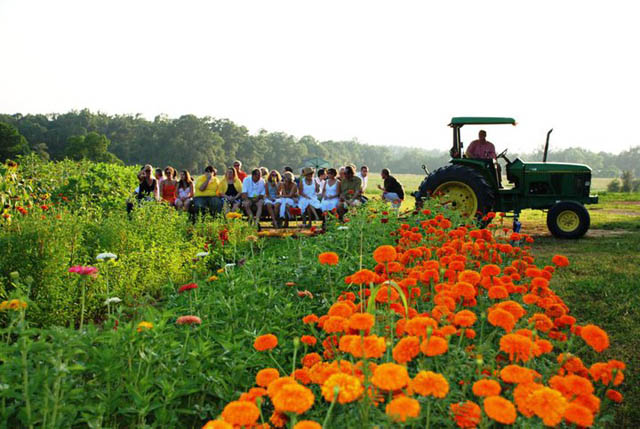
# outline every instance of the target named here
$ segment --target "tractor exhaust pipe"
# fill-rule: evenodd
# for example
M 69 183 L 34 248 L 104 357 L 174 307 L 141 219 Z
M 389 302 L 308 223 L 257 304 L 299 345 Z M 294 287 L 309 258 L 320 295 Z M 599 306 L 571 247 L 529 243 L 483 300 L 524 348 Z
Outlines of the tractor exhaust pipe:
M 543 157 L 543 162 L 545 163 L 547 162 L 547 158 L 548 152 L 549 142 L 550 134 L 552 133 L 553 129 L 550 129 L 547 134 L 546 140 Z

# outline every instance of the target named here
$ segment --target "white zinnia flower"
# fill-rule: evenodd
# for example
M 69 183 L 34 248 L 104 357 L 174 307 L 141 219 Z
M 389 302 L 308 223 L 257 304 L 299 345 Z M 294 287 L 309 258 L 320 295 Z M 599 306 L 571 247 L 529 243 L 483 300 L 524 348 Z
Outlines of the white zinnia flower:
M 337 227 L 337 230 L 347 230 L 350 228 L 347 226 L 341 226 Z
M 122 300 L 118 297 L 112 297 L 110 298 L 109 298 L 104 301 L 104 305 L 107 305 L 115 303 L 120 303 Z
M 101 253 L 95 258 L 99 261 L 107 260 L 112 259 L 117 259 L 117 255 L 116 255 L 112 253 Z
M 198 258 L 202 258 L 205 257 L 209 255 L 209 252 L 200 252 L 196 254 L 197 259 Z

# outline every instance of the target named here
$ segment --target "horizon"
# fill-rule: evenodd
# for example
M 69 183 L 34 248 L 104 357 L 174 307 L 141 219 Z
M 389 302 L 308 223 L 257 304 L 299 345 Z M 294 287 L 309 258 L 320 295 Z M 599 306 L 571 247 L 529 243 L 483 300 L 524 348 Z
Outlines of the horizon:
M 82 108 L 78 109 L 72 109 L 66 112 L 51 112 L 49 113 L 35 112 L 26 113 L 20 112 L 9 113 L 0 111 L 0 115 L 14 115 L 19 114 L 23 116 L 30 115 L 43 115 L 49 117 L 53 115 L 62 115 L 73 112 L 79 112 L 86 110 L 93 114 L 103 114 L 109 116 L 122 116 L 141 117 L 145 120 L 152 122 L 158 116 L 166 116 L 169 120 L 176 119 L 182 116 L 194 114 L 186 113 L 175 116 L 169 116 L 164 113 L 160 113 L 154 117 L 150 118 L 140 113 L 109 113 L 98 110 L 94 111 L 88 108 Z M 306 136 L 310 136 L 315 138 L 319 144 L 327 142 L 353 141 L 359 144 L 374 146 L 383 147 L 386 145 L 380 144 L 373 144 L 360 141 L 357 137 L 350 139 L 339 140 L 335 139 L 321 140 L 312 135 L 294 135 L 284 130 L 272 130 L 262 129 L 270 133 L 284 133 L 292 136 L 297 140 Z M 582 149 L 594 153 L 603 153 L 613 155 L 618 155 L 623 152 L 640 146 L 640 144 L 630 146 L 617 152 L 609 152 L 605 150 L 597 150 L 586 149 L 576 146 L 562 147 L 560 151 L 568 149 Z M 400 145 L 393 146 L 404 149 L 413 149 L 422 150 L 427 152 L 448 153 L 450 145 L 445 148 L 428 148 L 416 146 Z M 249 129 L 249 133 L 253 135 L 257 134 L 260 130 L 252 130 L 244 124 L 238 123 L 231 118 L 204 116 L 196 116 L 200 118 L 209 117 L 213 119 L 229 120 L 240 126 L 244 126 Z M 517 152 L 509 150 L 509 153 L 514 153 L 520 155 L 531 155 L 541 151 L 543 147 L 539 146 L 530 150 Z M 553 154 L 553 137 L 550 137 L 549 154 Z M 469 125 L 469 127 L 479 130 L 482 126 Z M 464 141 L 466 146 L 474 139 L 472 138 Z
M 78 111 L 84 107 L 112 115 L 139 111 L 147 120 L 165 112 L 170 118 L 186 114 L 226 118 L 247 127 L 253 135 L 260 129 L 283 132 L 297 137 L 310 135 L 321 141 L 357 140 L 366 145 L 412 147 L 427 150 L 448 150 L 451 139 L 447 124 L 452 116 L 511 116 L 519 122 L 518 128 L 488 127 L 488 138 L 500 150 L 530 153 L 544 144 L 547 129 L 554 128 L 550 148 L 560 150 L 571 147 L 618 154 L 640 144 L 635 128 L 621 125 L 634 123 L 640 91 L 640 64 L 632 54 L 640 32 L 634 21 L 640 5 L 615 0 L 602 8 L 598 3 L 542 1 L 532 5 L 500 1 L 487 5 L 465 0 L 450 4 L 364 2 L 304 4 L 291 0 L 274 2 L 191 2 L 177 6 L 171 2 L 79 1 L 60 2 L 1 0 L 0 5 L 0 37 L 6 41 L 5 54 L 12 66 L 0 69 L 1 92 L 0 111 L 25 113 Z M 479 128 L 463 129 L 463 141 L 473 141 Z

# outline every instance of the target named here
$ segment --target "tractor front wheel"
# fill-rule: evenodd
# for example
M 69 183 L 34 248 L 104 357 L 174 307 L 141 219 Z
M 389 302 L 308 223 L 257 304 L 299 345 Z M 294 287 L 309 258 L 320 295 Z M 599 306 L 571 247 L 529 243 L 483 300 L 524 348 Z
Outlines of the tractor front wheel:
M 419 195 L 423 197 L 438 197 L 442 203 L 451 209 L 458 212 L 464 217 L 473 218 L 479 213 L 483 215 L 492 210 L 495 198 L 494 190 L 481 173 L 470 167 L 459 165 L 449 165 L 436 170 L 424 180 L 420 187 Z
M 550 232 L 557 238 L 574 239 L 582 237 L 587 231 L 590 225 L 590 217 L 588 211 L 583 205 L 576 202 L 568 201 L 564 201 L 555 204 L 548 212 L 547 217 L 547 225 Z

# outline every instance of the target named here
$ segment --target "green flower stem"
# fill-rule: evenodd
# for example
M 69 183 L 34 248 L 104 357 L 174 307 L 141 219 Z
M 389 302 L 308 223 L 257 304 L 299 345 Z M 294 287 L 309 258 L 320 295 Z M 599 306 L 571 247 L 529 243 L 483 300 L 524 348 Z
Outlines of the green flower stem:
M 20 351 L 21 353 L 22 367 L 23 389 L 23 394 L 25 402 L 25 411 L 28 425 L 30 429 L 34 427 L 32 423 L 31 406 L 29 390 L 29 371 L 27 370 L 28 362 L 27 339 L 23 332 L 21 332 L 21 344 L 22 346 Z M 20 315 L 22 329 L 24 330 L 25 316 L 25 312 L 21 310 Z
M 268 351 L 268 355 L 271 359 L 276 365 L 282 373 L 282 374 L 286 374 L 286 372 L 283 368 L 277 361 L 273 356 L 271 352 L 272 351 Z M 295 366 L 295 363 L 294 364 Z
M 82 280 L 82 285 L 81 306 L 81 312 L 80 329 L 82 332 L 84 319 L 85 303 L 85 296 L 86 284 L 85 280 Z
M 432 401 L 430 399 L 428 400 L 427 411 L 426 424 L 425 428 L 428 429 L 430 428 L 430 423 L 431 405 Z
M 330 406 L 328 410 L 322 425 L 322 429 L 327 429 L 328 427 L 327 425 L 330 419 L 331 414 L 336 402 L 339 392 L 339 388 L 337 385 L 334 389 L 334 396 Z

